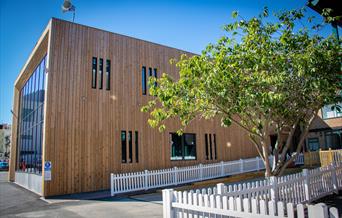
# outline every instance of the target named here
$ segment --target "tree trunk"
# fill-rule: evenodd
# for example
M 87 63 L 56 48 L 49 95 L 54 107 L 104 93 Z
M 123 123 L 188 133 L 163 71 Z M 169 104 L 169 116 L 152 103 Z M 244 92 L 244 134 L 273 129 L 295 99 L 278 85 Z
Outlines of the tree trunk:
M 265 168 L 265 177 L 267 178 L 273 175 L 272 174 L 269 158 L 269 155 L 267 145 L 266 143 L 263 143 L 262 150 L 263 150 L 263 154 L 265 158 L 264 160 Z

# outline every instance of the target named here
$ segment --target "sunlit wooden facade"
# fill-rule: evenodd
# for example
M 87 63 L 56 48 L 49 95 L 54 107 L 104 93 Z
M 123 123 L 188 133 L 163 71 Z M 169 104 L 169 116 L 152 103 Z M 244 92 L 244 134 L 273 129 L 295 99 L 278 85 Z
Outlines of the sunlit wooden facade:
M 220 127 L 220 118 L 213 120 L 196 120 L 184 131 L 189 134 L 183 138 L 178 138 L 172 135 L 180 126 L 176 119 L 166 122 L 167 128 L 163 134 L 147 125 L 148 114 L 140 112 L 140 108 L 154 97 L 148 94 L 148 87 L 144 82 L 150 76 L 158 77 L 165 72 L 177 77 L 177 68 L 169 63 L 170 58 L 178 58 L 183 54 L 194 55 L 184 51 L 153 43 L 57 19 L 51 19 L 15 82 L 13 111 L 19 116 L 13 118 L 13 140 L 10 168 L 10 180 L 14 181 L 18 171 L 41 175 L 42 196 L 49 196 L 109 189 L 110 173 L 128 172 L 172 167 L 217 162 L 223 160 L 231 160 L 257 156 L 256 151 L 242 130 L 234 125 L 229 128 Z M 43 110 L 42 131 L 41 160 L 37 151 L 34 157 L 29 156 L 33 152 L 24 151 L 21 131 L 23 123 L 19 121 L 22 117 L 22 89 L 45 57 L 45 77 Z M 44 170 L 27 172 L 33 159 L 42 166 L 45 161 L 51 161 L 51 181 L 44 181 Z M 178 141 L 177 146 L 171 146 L 171 140 Z M 35 148 L 34 142 L 28 145 Z M 27 157 L 32 158 L 26 161 Z

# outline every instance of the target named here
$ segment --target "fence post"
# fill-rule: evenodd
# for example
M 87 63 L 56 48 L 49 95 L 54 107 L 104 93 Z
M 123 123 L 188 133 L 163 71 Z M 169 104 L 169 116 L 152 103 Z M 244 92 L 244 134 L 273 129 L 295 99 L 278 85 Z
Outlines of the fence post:
M 332 181 L 334 193 L 338 194 L 338 185 L 337 181 L 336 168 L 334 161 L 331 165 Z
M 222 161 L 220 162 L 221 166 L 221 176 L 224 176 L 224 162 Z
M 199 164 L 200 170 L 200 180 L 203 180 L 203 165 L 201 164 Z
M 304 184 L 305 198 L 308 204 L 310 201 L 310 195 L 311 197 L 310 190 L 310 185 L 309 176 L 308 169 L 303 169 L 303 172 L 302 173 L 304 177 Z
M 147 170 L 145 170 L 145 179 L 144 180 L 145 184 L 144 182 L 145 186 L 145 190 L 148 190 L 148 177 L 149 171 Z
M 173 189 L 165 189 L 162 191 L 163 207 L 163 217 L 166 218 L 173 218 L 174 213 L 173 213 L 172 209 L 173 193 Z
M 114 175 L 112 172 L 110 178 L 111 192 L 111 196 L 114 196 Z
M 176 167 L 174 167 L 174 184 L 177 185 L 178 185 L 178 168 Z
M 244 169 L 244 165 L 243 167 L 244 160 L 242 159 L 240 159 L 240 172 L 243 173 Z
M 308 206 L 308 218 L 316 218 L 314 217 L 328 218 L 329 216 L 328 211 L 328 207 L 323 203 L 317 203 L 319 204 L 309 205 Z
M 260 170 L 259 161 L 260 163 L 259 158 L 257 155 L 256 160 L 256 164 L 257 170 L 258 172 Z
M 221 195 L 224 194 L 224 184 L 222 183 L 218 183 L 217 186 L 217 194 Z
M 326 164 L 331 164 L 333 161 L 333 153 L 330 147 L 329 149 L 329 153 L 328 151 L 329 158 L 329 162 Z
M 279 198 L 278 187 L 277 181 L 277 177 L 273 176 L 270 177 L 271 191 L 271 200 L 275 202 L 278 202 Z

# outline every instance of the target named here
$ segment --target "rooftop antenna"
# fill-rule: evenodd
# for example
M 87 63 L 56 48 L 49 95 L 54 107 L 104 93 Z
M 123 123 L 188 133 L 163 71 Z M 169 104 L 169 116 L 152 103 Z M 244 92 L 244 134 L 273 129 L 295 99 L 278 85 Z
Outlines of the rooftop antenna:
M 75 8 L 76 10 L 75 6 L 71 3 L 71 0 L 64 0 L 64 4 L 63 2 L 62 9 L 63 13 L 68 12 L 73 12 L 73 21 L 74 23 L 75 15 Z

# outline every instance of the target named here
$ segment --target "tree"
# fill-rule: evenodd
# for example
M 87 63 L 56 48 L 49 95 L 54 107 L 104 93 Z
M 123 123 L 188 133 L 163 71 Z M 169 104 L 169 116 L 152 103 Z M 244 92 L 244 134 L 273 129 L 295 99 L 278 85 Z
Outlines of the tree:
M 178 118 L 181 122 L 179 135 L 192 120 L 202 117 L 209 119 L 215 117 L 221 117 L 222 126 L 227 127 L 234 123 L 247 132 L 249 137 L 265 164 L 266 171 L 264 176 L 281 175 L 286 167 L 293 161 L 300 152 L 312 122 L 322 106 L 341 101 L 342 80 L 339 76 L 341 47 L 339 47 L 338 40 L 333 37 L 323 38 L 306 27 L 298 28 L 305 16 L 305 9 L 286 11 L 272 16 L 272 23 L 266 7 L 261 15 L 247 20 L 239 16 L 237 12 L 233 12 L 234 22 L 224 26 L 226 33 L 216 44 L 209 44 L 201 55 L 196 55 L 189 57 L 184 54 L 176 64 L 179 69 L 179 78 L 174 78 L 164 73 L 158 81 L 158 86 L 153 86 L 155 79 L 150 79 L 151 94 L 156 97 L 141 109 L 150 113 L 149 126 L 158 127 L 161 132 L 165 129 L 165 120 L 172 118 Z M 287 158 L 287 154 L 291 146 L 294 133 L 297 128 L 302 129 L 298 144 L 294 145 L 295 151 Z M 270 146 L 270 136 L 272 132 L 278 136 L 276 144 L 272 152 Z M 271 153 L 274 157 L 272 167 L 269 159 Z M 310 23 L 312 18 L 307 18 Z

